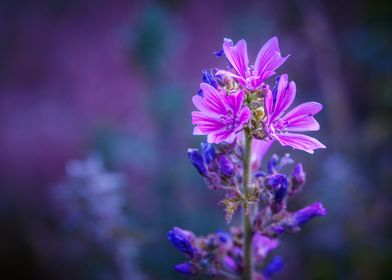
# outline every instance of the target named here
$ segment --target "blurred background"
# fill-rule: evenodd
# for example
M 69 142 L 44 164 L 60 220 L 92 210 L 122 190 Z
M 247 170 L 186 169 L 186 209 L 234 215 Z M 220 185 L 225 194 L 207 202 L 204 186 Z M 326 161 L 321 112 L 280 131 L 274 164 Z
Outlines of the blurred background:
M 198 90 L 202 68 L 225 67 L 225 59 L 214 57 L 213 52 L 220 49 L 224 37 L 247 40 L 251 62 L 265 41 L 275 35 L 279 37 L 282 54 L 293 54 L 278 73 L 288 73 L 297 84 L 297 103 L 313 100 L 324 104 L 324 109 L 318 116 L 322 130 L 312 134 L 326 144 L 329 149 L 317 151 L 314 156 L 274 146 L 273 151 L 282 154 L 289 151 L 293 158 L 303 162 L 308 180 L 305 190 L 290 206 L 293 210 L 319 200 L 328 208 L 329 215 L 309 223 L 299 234 L 283 237 L 281 247 L 274 253 L 283 256 L 287 266 L 275 279 L 392 279 L 392 148 L 392 48 L 392 6 L 390 1 L 351 0 L 343 1 L 231 1 L 167 0 L 145 1 L 3 0 L 0 4 L 0 264 L 2 279 L 180 279 L 172 267 L 184 258 L 166 240 L 166 232 L 176 225 L 202 235 L 220 229 L 227 229 L 223 211 L 217 204 L 222 194 L 209 191 L 186 157 L 187 147 L 197 147 L 204 138 L 193 136 L 190 113 L 193 109 L 191 98 Z

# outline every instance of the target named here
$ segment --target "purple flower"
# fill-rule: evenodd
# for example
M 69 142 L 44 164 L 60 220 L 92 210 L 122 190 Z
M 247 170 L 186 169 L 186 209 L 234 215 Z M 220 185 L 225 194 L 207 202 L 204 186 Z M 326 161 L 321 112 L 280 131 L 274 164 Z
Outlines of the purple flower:
M 302 186 L 305 183 L 306 179 L 306 174 L 303 169 L 303 167 L 301 163 L 298 163 L 295 167 L 291 175 L 293 186 L 297 188 L 298 187 Z
M 188 156 L 191 162 L 196 168 L 200 174 L 204 177 L 208 176 L 207 175 L 207 169 L 206 169 L 203 157 L 198 150 L 199 149 L 188 149 Z
M 188 256 L 188 257 L 193 258 L 197 252 L 197 249 L 192 246 L 192 242 L 195 238 L 195 236 L 189 231 L 187 231 L 177 227 L 174 227 L 172 230 L 167 233 L 168 240 L 180 251 Z
M 283 269 L 284 265 L 283 259 L 279 256 L 275 256 L 266 266 L 263 270 L 263 275 L 268 278 L 270 278 L 274 274 L 279 271 Z
M 234 175 L 234 165 L 232 161 L 226 156 L 225 155 L 221 155 L 219 158 L 219 160 L 220 170 L 223 175 L 226 176 L 230 177 Z
M 269 141 L 254 139 L 253 141 L 251 153 L 251 166 L 253 171 L 259 170 L 260 164 L 264 156 L 267 152 L 271 146 L 273 142 Z
M 226 57 L 235 71 L 233 72 L 221 70 L 216 73 L 219 75 L 223 74 L 234 78 L 245 87 L 258 88 L 266 79 L 275 74 L 275 70 L 284 63 L 289 56 L 282 57 L 280 51 L 277 37 L 274 37 L 267 41 L 258 54 L 255 62 L 254 67 L 248 67 L 249 62 L 246 41 L 242 39 L 234 46 L 232 39 L 225 39 L 223 45 L 223 50 Z
M 254 253 L 256 257 L 259 261 L 261 261 L 266 258 L 270 250 L 277 248 L 279 244 L 278 240 L 269 238 L 269 237 L 263 235 L 258 232 L 256 232 L 253 238 L 253 247 Z
M 277 91 L 276 102 L 273 101 L 273 96 L 271 91 L 268 92 L 265 98 L 265 107 L 266 113 L 265 132 L 271 139 L 279 141 L 281 145 L 288 146 L 305 151 L 309 153 L 313 153 L 315 149 L 326 148 L 325 146 L 316 139 L 302 134 L 296 134 L 290 132 L 314 131 L 319 130 L 319 125 L 313 116 L 322 110 L 322 105 L 316 102 L 310 102 L 304 103 L 296 107 L 289 112 L 285 114 L 285 112 L 292 103 L 296 93 L 296 87 L 294 82 L 292 81 L 288 84 L 288 77 L 285 73 L 279 80 Z
M 324 207 L 320 202 L 317 202 L 297 211 L 293 213 L 292 217 L 294 222 L 296 226 L 300 226 L 307 222 L 311 219 L 318 216 L 323 216 L 327 215 L 327 211 Z
M 195 106 L 199 111 L 192 112 L 192 122 L 195 126 L 193 133 L 195 135 L 207 135 L 207 142 L 218 144 L 222 142 L 232 143 L 235 139 L 237 131 L 238 133 L 248 121 L 251 115 L 251 110 L 247 107 L 242 107 L 244 98 L 244 93 L 240 90 L 229 95 L 224 91 L 219 91 L 213 87 L 203 82 L 200 86 L 203 91 L 204 96 L 195 95 L 192 100 Z
M 185 263 L 178 264 L 175 266 L 175 270 L 180 273 L 186 276 L 196 276 L 199 272 L 199 268 L 194 264 L 190 262 L 183 262 Z

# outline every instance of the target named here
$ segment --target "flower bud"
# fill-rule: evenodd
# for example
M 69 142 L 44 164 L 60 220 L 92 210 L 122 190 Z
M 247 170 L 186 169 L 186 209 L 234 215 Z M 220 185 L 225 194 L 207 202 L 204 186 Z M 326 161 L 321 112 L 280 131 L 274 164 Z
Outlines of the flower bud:
M 257 260 L 260 262 L 267 257 L 268 254 L 271 250 L 276 248 L 279 244 L 278 240 L 269 238 L 269 237 L 263 235 L 258 232 L 256 232 L 254 236 L 252 241 L 254 254 Z
M 201 142 L 202 153 L 203 159 L 204 157 L 205 162 L 207 165 L 209 164 L 214 160 L 216 156 L 215 151 L 213 144 L 207 143 L 208 142 L 203 142 L 202 144 Z
M 285 175 L 280 175 L 280 184 L 275 188 L 275 192 L 274 197 L 275 202 L 280 203 L 282 202 L 285 197 L 287 193 L 287 188 L 288 184 L 287 179 Z
M 204 160 L 198 149 L 188 149 L 188 156 L 191 162 L 196 168 L 200 174 L 204 177 L 206 177 L 207 173 L 206 166 L 205 168 Z
M 303 169 L 303 167 L 301 163 L 298 163 L 295 167 L 291 175 L 293 186 L 293 188 L 299 188 L 305 183 L 306 179 L 306 174 Z
M 263 275 L 268 278 L 272 277 L 275 273 L 283 269 L 284 265 L 283 259 L 279 256 L 275 256 L 265 267 L 263 270 Z
M 185 263 L 178 264 L 175 266 L 175 270 L 180 273 L 186 276 L 196 276 L 199 272 L 199 268 L 194 264 L 190 262 L 183 262 Z
M 168 239 L 177 249 L 191 258 L 197 253 L 197 249 L 193 247 L 191 243 L 192 239 L 196 239 L 192 232 L 184 230 L 180 229 L 182 228 L 175 227 L 170 231 L 169 231 L 167 235 Z
M 324 207 L 320 202 L 317 202 L 297 211 L 293 213 L 292 217 L 295 224 L 295 226 L 300 226 L 304 224 L 310 220 L 311 219 L 318 216 L 323 216 L 327 215 L 327 211 Z
M 277 170 L 279 158 L 275 153 L 268 162 L 268 172 L 271 174 L 277 172 Z
M 234 165 L 232 161 L 226 156 L 225 155 L 221 155 L 219 158 L 219 160 L 220 170 L 223 175 L 230 177 L 234 175 Z
M 214 78 L 214 77 L 212 73 L 212 69 L 211 71 L 208 71 L 204 69 L 202 72 L 202 82 L 210 85 L 214 87 L 214 88 L 218 88 L 218 85 Z

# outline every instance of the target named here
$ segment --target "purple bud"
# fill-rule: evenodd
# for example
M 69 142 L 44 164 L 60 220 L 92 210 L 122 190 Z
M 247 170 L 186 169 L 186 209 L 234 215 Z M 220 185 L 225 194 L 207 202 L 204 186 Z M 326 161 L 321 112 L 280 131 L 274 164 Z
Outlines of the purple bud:
M 208 142 L 203 142 L 202 144 L 201 142 L 202 153 L 203 159 L 204 157 L 205 162 L 207 165 L 209 164 L 214 160 L 216 156 L 215 151 L 213 144 L 207 143 Z
M 219 160 L 220 170 L 223 175 L 230 177 L 234 175 L 234 165 L 230 159 L 226 156 L 225 155 L 221 155 L 219 158 Z
M 208 71 L 204 69 L 202 72 L 202 82 L 210 85 L 214 87 L 214 88 L 218 88 L 218 85 L 212 73 L 212 70 Z
M 293 186 L 296 188 L 300 187 L 305 183 L 306 179 L 306 174 L 303 169 L 303 167 L 301 163 L 298 163 L 294 169 L 291 175 L 292 177 Z
M 283 269 L 284 265 L 283 259 L 279 256 L 275 256 L 266 266 L 263 270 L 263 275 L 268 278 L 270 278 L 274 274 L 279 271 Z
M 187 276 L 196 276 L 199 272 L 199 268 L 194 264 L 190 262 L 183 262 L 185 263 L 178 264 L 175 266 L 175 270 L 180 273 Z
M 194 165 L 200 174 L 204 177 L 206 177 L 207 173 L 206 166 L 205 168 L 204 160 L 198 149 L 188 149 L 188 156 L 193 165 Z
M 272 174 L 273 173 L 277 172 L 277 167 L 279 159 L 279 158 L 275 153 L 268 162 L 268 172 Z
M 285 175 L 280 175 L 280 180 L 279 184 L 275 189 L 275 193 L 274 198 L 275 202 L 280 203 L 282 202 L 285 197 L 287 193 L 287 188 L 288 184 L 287 179 Z
M 292 217 L 294 221 L 296 226 L 299 226 L 304 224 L 310 220 L 311 219 L 318 216 L 323 216 L 327 215 L 327 211 L 324 207 L 320 202 L 317 202 L 297 211 L 293 213 Z
M 172 230 L 167 233 L 167 237 L 168 239 L 178 250 L 187 255 L 191 258 L 193 258 L 193 257 L 197 251 L 198 250 L 194 248 L 191 243 L 191 238 L 193 238 L 194 237 L 192 233 L 188 231 L 180 229 L 181 228 L 175 227 Z
M 214 54 L 216 57 L 220 57 L 224 56 L 224 52 L 222 48 L 221 50 L 215 51 Z

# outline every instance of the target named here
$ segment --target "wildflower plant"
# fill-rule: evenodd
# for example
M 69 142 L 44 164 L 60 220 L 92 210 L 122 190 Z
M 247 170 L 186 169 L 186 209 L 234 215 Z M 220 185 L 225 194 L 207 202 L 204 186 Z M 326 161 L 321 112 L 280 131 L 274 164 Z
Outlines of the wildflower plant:
M 227 279 L 268 279 L 284 266 L 282 258 L 277 256 L 266 262 L 269 252 L 279 246 L 279 237 L 286 232 L 296 232 L 313 217 L 326 215 L 326 210 L 320 201 L 293 212 L 287 210 L 288 199 L 301 192 L 306 180 L 306 174 L 301 163 L 295 164 L 288 154 L 280 158 L 275 154 L 267 162 L 265 171 L 261 169 L 261 162 L 266 152 L 276 143 L 313 154 L 316 149 L 326 148 L 323 144 L 316 139 L 301 133 L 308 131 L 317 131 L 320 127 L 314 116 L 322 109 L 322 105 L 316 102 L 306 102 L 289 110 L 296 96 L 296 84 L 285 74 L 276 77 L 276 84 L 272 87 L 267 83 L 267 79 L 276 74 L 275 70 L 286 61 L 289 55 L 282 57 L 277 38 L 273 36 L 260 50 L 253 65 L 249 65 L 246 41 L 241 39 L 235 46 L 232 40 L 224 39 L 222 51 L 216 52 L 216 56 L 225 56 L 230 66 L 226 69 L 203 70 L 200 91 L 191 99 L 197 110 L 192 113 L 193 135 L 207 135 L 207 141 L 201 144 L 201 149 L 188 149 L 188 157 L 205 181 L 209 189 L 225 191 L 224 197 L 220 202 L 226 212 L 226 219 L 229 224 L 234 214 L 242 208 L 243 225 L 231 227 L 229 233 L 220 231 L 203 236 L 197 236 L 190 231 L 175 227 L 167 233 L 168 238 L 177 249 L 185 255 L 188 260 L 174 267 L 178 272 L 188 276 L 202 275 Z M 291 166 L 291 172 L 284 172 Z

